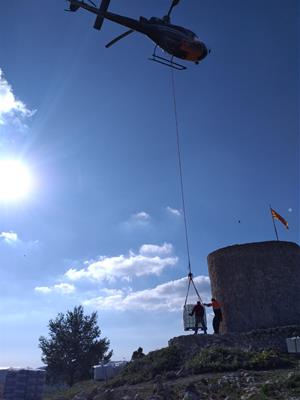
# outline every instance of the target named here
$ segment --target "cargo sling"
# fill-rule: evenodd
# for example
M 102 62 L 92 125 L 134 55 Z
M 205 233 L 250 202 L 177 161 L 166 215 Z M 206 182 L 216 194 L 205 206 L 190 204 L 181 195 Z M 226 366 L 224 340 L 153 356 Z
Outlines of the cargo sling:
M 191 268 L 190 253 L 188 231 L 187 222 L 185 201 L 184 192 L 183 175 L 182 170 L 181 151 L 180 146 L 180 138 L 178 118 L 177 109 L 176 96 L 175 85 L 174 70 L 171 70 L 172 84 L 172 94 L 173 100 L 174 112 L 176 131 L 177 151 L 180 181 L 181 197 L 183 214 L 185 235 L 186 247 L 187 256 L 188 262 L 188 287 L 184 305 L 184 329 L 186 330 L 195 329 L 195 326 L 193 328 L 191 325 L 191 320 L 194 320 L 193 324 L 195 325 L 195 318 L 193 317 L 188 318 L 189 309 L 192 308 L 190 304 L 188 308 L 187 302 L 191 284 L 193 287 L 201 304 L 203 304 L 202 300 L 194 282 L 192 273 Z M 206 325 L 206 313 L 204 308 L 204 320 Z

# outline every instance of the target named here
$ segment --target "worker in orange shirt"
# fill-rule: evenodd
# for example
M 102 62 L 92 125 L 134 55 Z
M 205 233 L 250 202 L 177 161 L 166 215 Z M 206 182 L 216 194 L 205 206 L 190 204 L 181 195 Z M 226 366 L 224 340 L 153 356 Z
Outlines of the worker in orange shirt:
M 204 306 L 211 307 L 213 308 L 214 315 L 213 322 L 213 326 L 214 332 L 215 334 L 219 334 L 219 327 L 222 320 L 222 315 L 221 306 L 219 302 L 214 298 L 212 298 L 211 301 L 211 303 L 203 303 Z

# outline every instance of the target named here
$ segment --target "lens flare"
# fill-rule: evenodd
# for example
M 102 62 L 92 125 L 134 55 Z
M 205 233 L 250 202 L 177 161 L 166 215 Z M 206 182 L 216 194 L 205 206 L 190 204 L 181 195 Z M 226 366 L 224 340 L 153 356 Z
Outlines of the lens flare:
M 32 184 L 32 179 L 30 173 L 28 169 L 21 161 L 17 160 L 0 160 L 0 200 L 9 201 L 13 201 L 21 199 L 27 196 L 31 190 Z

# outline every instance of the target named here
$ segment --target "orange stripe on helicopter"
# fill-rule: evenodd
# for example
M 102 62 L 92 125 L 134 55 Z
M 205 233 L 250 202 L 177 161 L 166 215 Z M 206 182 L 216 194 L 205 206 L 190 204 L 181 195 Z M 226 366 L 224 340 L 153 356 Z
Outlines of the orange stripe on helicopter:
M 185 59 L 191 61 L 198 61 L 201 55 L 201 52 L 197 49 L 193 48 L 189 43 L 185 42 L 182 42 L 180 46 L 180 50 L 184 51 L 186 54 Z

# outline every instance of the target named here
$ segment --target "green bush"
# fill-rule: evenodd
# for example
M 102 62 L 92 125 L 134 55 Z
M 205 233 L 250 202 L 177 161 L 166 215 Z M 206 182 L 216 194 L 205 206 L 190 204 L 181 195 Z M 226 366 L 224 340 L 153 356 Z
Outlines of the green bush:
M 182 362 L 182 358 L 179 351 L 176 348 L 171 346 L 171 347 L 161 349 L 161 350 L 151 353 L 149 353 L 149 357 L 151 361 L 151 365 L 150 368 L 152 377 L 170 371 L 180 368 Z
M 268 350 L 270 351 L 266 351 L 249 353 L 250 356 L 247 364 L 247 368 L 256 370 L 271 369 L 283 368 L 287 367 L 291 365 L 291 363 L 288 359 L 283 356 L 279 355 L 278 353 L 273 350 Z
M 192 371 L 193 373 L 197 373 L 213 371 L 225 371 L 235 370 L 244 367 L 244 354 L 241 350 L 233 348 L 213 347 L 203 349 L 196 355 L 190 360 L 185 363 L 185 368 Z
M 257 370 L 283 368 L 291 365 L 290 361 L 271 350 L 270 351 L 254 352 L 247 352 L 237 348 L 213 347 L 203 349 L 190 360 L 185 363 L 185 368 L 195 373 L 226 371 L 231 371 L 239 369 L 250 369 Z
M 150 380 L 157 375 L 162 375 L 170 371 L 173 371 L 180 367 L 182 363 L 182 359 L 178 350 L 172 347 L 163 348 L 163 349 L 151 352 L 143 358 L 132 361 L 125 366 L 117 377 L 112 380 L 111 384 L 115 386 L 119 385 L 123 382 L 130 384 L 134 384 Z
M 117 387 L 122 382 L 130 384 L 134 384 L 142 382 L 150 379 L 149 368 L 149 366 L 147 360 L 147 356 L 144 358 L 129 362 L 121 371 L 121 373 L 115 378 L 113 380 Z
M 176 371 L 180 369 L 184 369 L 183 374 L 195 373 L 233 371 L 240 369 L 257 370 L 262 370 L 282 368 L 293 365 L 287 356 L 283 356 L 273 351 L 251 352 L 244 351 L 238 348 L 222 347 L 211 347 L 202 349 L 189 360 L 185 361 L 186 356 L 176 348 L 171 346 L 150 353 L 144 357 L 131 362 L 127 364 L 117 377 L 110 381 L 110 386 L 119 386 L 124 383 L 131 384 L 135 384 L 151 380 L 158 375 L 167 376 L 170 371 Z

